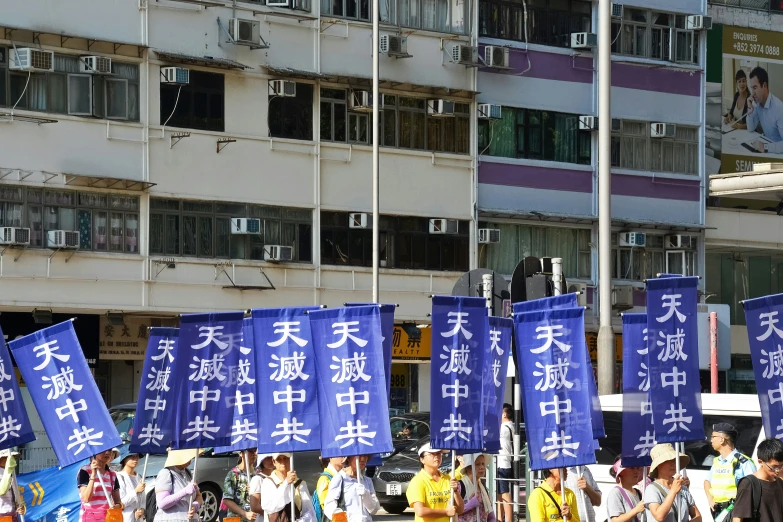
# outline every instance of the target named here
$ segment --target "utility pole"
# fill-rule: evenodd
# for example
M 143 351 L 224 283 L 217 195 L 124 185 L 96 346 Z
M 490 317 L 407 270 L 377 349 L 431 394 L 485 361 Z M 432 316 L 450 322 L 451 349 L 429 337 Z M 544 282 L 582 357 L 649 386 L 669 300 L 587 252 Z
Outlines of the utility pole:
M 611 0 L 599 0 L 598 65 L 599 119 L 598 142 L 598 218 L 599 236 L 598 240 L 599 268 L 599 311 L 600 327 L 597 340 L 598 390 L 600 394 L 610 394 L 614 392 L 615 374 L 615 336 L 612 328 L 611 251 L 611 75 Z
M 372 0 L 371 16 L 373 20 L 372 31 L 373 50 L 372 59 L 372 93 L 373 106 L 372 111 L 372 242 L 372 298 L 374 303 L 379 303 L 379 267 L 380 263 L 379 232 L 379 112 L 380 101 L 379 84 L 379 0 Z

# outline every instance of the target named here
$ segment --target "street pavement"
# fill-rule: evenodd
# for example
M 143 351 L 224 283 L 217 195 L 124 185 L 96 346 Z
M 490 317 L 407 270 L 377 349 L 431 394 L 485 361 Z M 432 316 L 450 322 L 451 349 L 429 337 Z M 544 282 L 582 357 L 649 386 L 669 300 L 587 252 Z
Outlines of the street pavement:
M 409 508 L 401 515 L 390 514 L 382 509 L 374 516 L 373 515 L 373 520 L 377 522 L 411 522 L 414 518 L 414 514 L 413 509 Z

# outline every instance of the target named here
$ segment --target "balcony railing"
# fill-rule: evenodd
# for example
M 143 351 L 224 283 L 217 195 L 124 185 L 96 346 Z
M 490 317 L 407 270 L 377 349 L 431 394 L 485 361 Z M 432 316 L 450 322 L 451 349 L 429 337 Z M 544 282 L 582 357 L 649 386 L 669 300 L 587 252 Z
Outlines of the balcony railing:
M 783 0 L 709 0 L 709 4 L 750 9 L 777 12 L 783 12 Z

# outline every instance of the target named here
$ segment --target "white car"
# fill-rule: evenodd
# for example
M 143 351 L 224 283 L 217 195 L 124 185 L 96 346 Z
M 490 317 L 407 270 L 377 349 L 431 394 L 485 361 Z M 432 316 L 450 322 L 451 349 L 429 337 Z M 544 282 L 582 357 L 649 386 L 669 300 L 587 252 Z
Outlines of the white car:
M 758 398 L 756 395 L 733 394 L 702 394 L 702 405 L 706 438 L 702 440 L 685 442 L 685 452 L 690 458 L 690 463 L 687 468 L 687 475 L 691 480 L 690 491 L 705 522 L 712 522 L 712 518 L 704 491 L 703 485 L 715 454 L 711 446 L 710 437 L 713 424 L 724 422 L 732 424 L 738 431 L 737 450 L 752 458 L 756 463 L 756 447 L 766 437 L 763 431 Z M 600 397 L 607 437 L 601 440 L 601 450 L 596 454 L 598 463 L 588 466 L 604 495 L 617 484 L 608 472 L 621 450 L 622 440 L 622 395 L 605 395 Z M 605 506 L 596 507 L 596 521 L 607 520 Z

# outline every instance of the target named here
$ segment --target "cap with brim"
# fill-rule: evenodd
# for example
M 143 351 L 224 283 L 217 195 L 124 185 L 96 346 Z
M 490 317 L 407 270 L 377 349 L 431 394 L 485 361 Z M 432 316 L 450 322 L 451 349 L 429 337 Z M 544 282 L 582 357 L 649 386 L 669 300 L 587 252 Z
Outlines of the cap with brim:
M 274 459 L 273 455 L 272 454 L 268 454 L 264 453 L 266 454 L 258 454 L 257 457 L 256 461 L 257 463 L 257 467 L 260 467 L 265 459 L 270 458 Z
M 613 466 L 614 477 L 616 481 L 618 484 L 621 482 L 620 475 L 628 468 L 623 466 L 621 462 L 621 460 L 617 460 Z
M 426 443 L 420 447 L 418 451 L 418 455 L 421 457 L 423 454 L 428 453 L 445 453 L 448 451 L 444 450 L 433 449 L 430 443 Z
M 686 468 L 690 461 L 690 458 L 684 454 L 676 452 L 673 446 L 668 443 L 655 445 L 650 452 L 650 456 L 652 460 L 649 472 L 651 476 L 660 464 L 677 459 L 679 454 L 680 468 Z
M 136 456 L 136 457 L 140 457 L 140 454 L 136 453 L 128 453 L 128 454 L 121 458 L 120 460 L 120 464 L 124 466 L 125 462 L 130 458 Z
M 713 433 L 723 433 L 728 435 L 732 435 L 735 439 L 738 433 L 735 427 L 728 423 L 719 423 L 713 425 Z
M 291 453 L 283 452 L 278 452 L 280 453 L 275 453 L 271 454 L 273 460 L 277 460 L 280 456 L 285 457 L 291 458 L 292 454 Z
M 203 453 L 203 450 L 191 449 L 186 449 L 182 450 L 169 450 L 164 466 L 164 467 L 181 466 L 187 464 L 197 456 Z
M 487 461 L 487 457 L 483 453 L 477 453 L 473 454 L 468 454 L 462 455 L 462 464 L 463 468 L 465 468 L 473 465 L 478 458 L 482 456 L 485 456 L 485 464 Z

